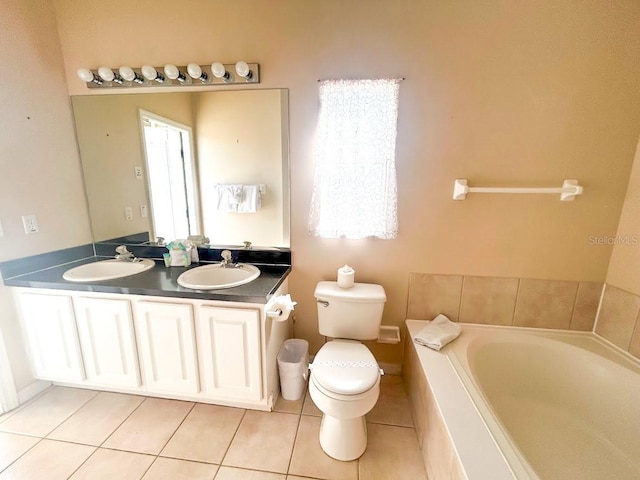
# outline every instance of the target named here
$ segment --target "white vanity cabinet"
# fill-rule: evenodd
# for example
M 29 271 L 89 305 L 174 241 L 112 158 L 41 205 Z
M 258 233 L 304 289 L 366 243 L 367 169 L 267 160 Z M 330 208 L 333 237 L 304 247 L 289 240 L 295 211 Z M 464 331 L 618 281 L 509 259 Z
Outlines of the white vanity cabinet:
M 37 293 L 21 293 L 19 297 L 19 304 L 22 314 L 22 319 L 34 374 L 37 378 L 55 381 L 83 381 L 85 377 L 80 347 L 77 332 L 72 301 L 69 296 Z
M 203 389 L 207 395 L 225 398 L 252 401 L 260 400 L 262 396 L 262 381 L 260 339 L 260 309 L 228 308 L 209 305 L 200 305 L 198 313 L 198 348 L 201 359 Z
M 132 387 L 136 388 L 141 385 L 131 306 L 128 300 L 113 298 L 101 298 L 79 297 L 74 299 L 77 327 L 84 360 L 85 369 L 88 382 L 96 386 L 117 387 Z
M 135 321 L 140 357 L 147 392 L 168 394 L 172 393 L 181 394 L 195 394 L 199 392 L 200 386 L 195 340 L 194 321 L 192 304 L 174 304 L 170 303 L 141 301 L 136 303 L 136 316 Z
M 30 352 L 35 377 L 62 385 L 147 395 L 264 410 L 272 409 L 278 392 L 277 353 L 290 332 L 290 322 L 277 320 L 265 314 L 273 302 L 265 304 L 169 297 L 26 288 L 16 288 L 14 292 L 21 314 L 23 328 Z M 287 283 L 283 282 L 274 297 L 287 291 Z

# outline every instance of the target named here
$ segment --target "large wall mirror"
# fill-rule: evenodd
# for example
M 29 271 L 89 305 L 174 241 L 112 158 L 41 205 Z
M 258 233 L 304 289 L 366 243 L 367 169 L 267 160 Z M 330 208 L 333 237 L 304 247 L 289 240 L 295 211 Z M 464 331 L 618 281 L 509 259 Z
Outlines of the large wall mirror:
M 289 160 L 288 91 L 284 89 L 248 90 L 77 96 L 71 97 L 94 238 L 96 242 L 147 233 L 151 243 L 161 236 L 167 241 L 194 235 L 205 235 L 212 245 L 242 245 L 246 240 L 257 246 L 289 247 Z

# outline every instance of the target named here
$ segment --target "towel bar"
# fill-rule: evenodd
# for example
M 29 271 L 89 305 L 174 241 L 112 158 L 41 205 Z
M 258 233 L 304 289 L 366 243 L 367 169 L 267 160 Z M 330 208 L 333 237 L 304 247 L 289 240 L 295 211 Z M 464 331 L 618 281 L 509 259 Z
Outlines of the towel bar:
M 454 183 L 453 200 L 465 200 L 468 193 L 501 193 L 524 194 L 560 194 L 560 201 L 573 201 L 577 195 L 583 194 L 583 187 L 579 185 L 577 179 L 565 179 L 561 188 L 542 188 L 530 187 L 526 188 L 508 187 L 470 187 L 467 183 L 467 179 L 456 179 Z

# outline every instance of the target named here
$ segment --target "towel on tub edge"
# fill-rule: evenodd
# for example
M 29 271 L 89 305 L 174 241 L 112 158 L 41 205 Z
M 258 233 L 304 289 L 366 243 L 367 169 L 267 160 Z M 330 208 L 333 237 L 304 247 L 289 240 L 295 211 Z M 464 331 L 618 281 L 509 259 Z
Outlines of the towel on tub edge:
M 418 333 L 414 339 L 415 343 L 431 348 L 435 350 L 439 350 L 459 336 L 461 332 L 461 327 L 459 324 L 452 322 L 443 314 L 438 314 L 435 319 L 430 322 Z

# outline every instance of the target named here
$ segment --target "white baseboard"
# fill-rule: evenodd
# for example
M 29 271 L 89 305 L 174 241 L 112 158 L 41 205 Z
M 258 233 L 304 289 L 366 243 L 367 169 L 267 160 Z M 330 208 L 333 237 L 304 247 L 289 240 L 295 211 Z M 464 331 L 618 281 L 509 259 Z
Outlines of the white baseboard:
M 51 386 L 53 384 L 49 381 L 41 380 L 36 380 L 29 385 L 18 391 L 18 398 L 20 405 L 30 400 Z

